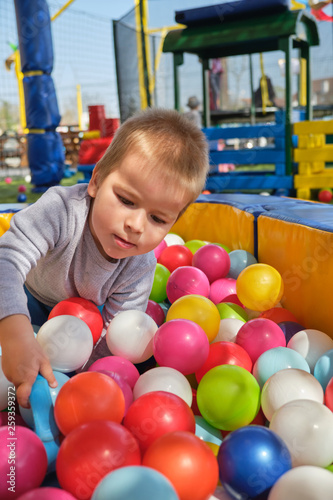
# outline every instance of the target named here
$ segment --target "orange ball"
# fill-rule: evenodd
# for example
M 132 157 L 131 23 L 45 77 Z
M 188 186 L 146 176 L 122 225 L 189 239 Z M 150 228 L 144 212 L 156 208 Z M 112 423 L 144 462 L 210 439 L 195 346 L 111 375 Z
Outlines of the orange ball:
M 260 318 L 264 318 L 269 319 L 277 324 L 282 322 L 289 321 L 297 323 L 299 322 L 297 318 L 288 310 L 282 307 L 274 307 L 272 308 L 262 312 L 259 316 Z
M 205 442 L 195 435 L 189 432 L 183 431 L 176 431 L 164 435 L 157 439 L 147 450 L 143 458 L 142 465 L 153 468 L 161 473 L 170 480 L 178 495 L 180 500 L 200 500 L 208 498 L 213 494 L 217 486 L 219 477 L 218 464 L 214 453 Z
M 258 263 L 260 264 L 253 264 L 245 268 L 239 275 L 236 282 L 236 289 L 237 295 L 241 303 L 250 310 L 259 311 L 264 311 L 277 305 L 283 294 L 284 290 L 284 286 L 282 278 L 279 272 L 273 267 L 267 264 Z
M 66 435 L 80 425 L 97 420 L 105 420 L 120 423 L 124 417 L 125 409 L 125 399 L 122 391 L 120 387 L 112 378 L 105 374 L 90 371 L 92 372 L 85 372 L 75 375 L 62 386 L 55 401 L 54 410 L 54 416 L 57 425 L 62 434 Z
M 181 297 L 174 302 L 169 309 L 166 318 L 166 322 L 175 319 L 188 319 L 198 324 L 205 332 L 208 338 L 209 342 L 212 342 L 218 334 L 220 323 L 220 314 L 215 304 L 209 299 L 203 296 L 192 294 L 194 295 L 188 295 Z

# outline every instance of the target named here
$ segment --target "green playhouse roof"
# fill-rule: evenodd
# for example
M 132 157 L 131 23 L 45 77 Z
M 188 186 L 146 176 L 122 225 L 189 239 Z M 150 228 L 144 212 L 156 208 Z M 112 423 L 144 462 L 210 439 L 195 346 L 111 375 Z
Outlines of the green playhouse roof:
M 168 32 L 164 41 L 163 52 L 182 53 L 189 53 L 196 54 L 203 59 L 264 52 L 277 50 L 281 50 L 280 42 L 286 38 L 292 37 L 294 49 L 305 44 L 309 46 L 319 45 L 319 35 L 316 20 L 303 10 L 293 11 L 288 10 L 280 14 L 258 16 L 240 20 L 222 21 L 217 24 L 211 24 L 204 26 L 189 27 Z

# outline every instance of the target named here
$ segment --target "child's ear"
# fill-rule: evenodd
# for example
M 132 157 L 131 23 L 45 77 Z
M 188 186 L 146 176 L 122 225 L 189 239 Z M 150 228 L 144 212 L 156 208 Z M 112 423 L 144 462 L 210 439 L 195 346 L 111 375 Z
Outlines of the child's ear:
M 98 164 L 94 167 L 91 178 L 88 185 L 88 189 L 87 190 L 89 195 L 93 198 L 95 197 L 97 192 L 98 186 Z

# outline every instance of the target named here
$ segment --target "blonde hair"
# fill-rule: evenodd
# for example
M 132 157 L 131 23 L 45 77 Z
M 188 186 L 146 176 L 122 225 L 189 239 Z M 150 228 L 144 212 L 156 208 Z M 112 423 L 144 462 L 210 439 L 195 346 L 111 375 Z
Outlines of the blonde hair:
M 208 152 L 208 144 L 204 134 L 198 127 L 187 120 L 178 111 L 158 108 L 148 108 L 125 121 L 117 131 L 110 145 L 102 158 L 96 165 L 97 183 L 101 184 L 110 173 L 118 168 L 127 154 L 134 152 L 142 157 L 152 169 L 160 169 L 159 174 L 167 181 L 171 179 L 192 194 L 193 202 L 204 188 L 209 167 Z

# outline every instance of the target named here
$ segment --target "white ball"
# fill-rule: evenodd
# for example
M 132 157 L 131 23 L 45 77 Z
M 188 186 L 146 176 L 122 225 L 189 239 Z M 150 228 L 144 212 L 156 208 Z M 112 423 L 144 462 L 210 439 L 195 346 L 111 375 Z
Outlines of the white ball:
M 236 337 L 239 330 L 244 324 L 245 322 L 236 318 L 227 318 L 220 320 L 220 324 L 218 333 L 212 342 L 213 343 L 223 341 L 231 342 L 235 342 Z
M 133 395 L 135 400 L 145 393 L 156 391 L 163 391 L 172 393 L 182 398 L 191 408 L 192 402 L 192 391 L 190 383 L 182 373 L 170 367 L 156 367 L 147 371 L 140 376 L 135 385 L 133 391 Z
M 268 500 L 328 500 L 333 498 L 333 473 L 320 467 L 310 466 L 301 466 L 291 469 L 284 474 L 283 474 L 273 486 L 268 496 Z
M 37 334 L 37 339 L 49 359 L 53 369 L 62 372 L 70 372 L 81 368 L 89 358 L 93 349 L 93 338 L 89 327 L 83 320 L 71 315 L 59 315 L 49 320 L 41 326 Z
M 158 328 L 157 324 L 149 315 L 142 311 L 134 310 L 127 310 L 119 313 L 113 318 L 108 327 L 106 335 L 106 342 L 109 349 L 113 355 L 120 356 L 134 363 L 140 363 L 145 361 L 153 355 L 153 338 Z
M 305 358 L 309 365 L 312 374 L 313 373 L 315 365 L 318 360 L 324 353 L 333 348 L 333 339 L 323 332 L 318 330 L 310 329 L 306 329 L 298 332 L 289 340 L 287 347 L 295 350 L 301 354 Z
M 169 233 L 164 237 L 165 243 L 166 241 L 167 246 L 178 245 L 184 245 L 185 243 L 185 242 L 182 237 L 174 233 Z
M 2 369 L 1 360 L 1 355 L 0 358 L 0 412 L 8 407 L 9 396 L 15 396 L 15 391 L 14 386 L 5 376 Z M 12 410 L 13 406 L 11 406 Z
M 274 431 L 283 439 L 289 450 L 291 455 L 293 467 L 304 465 L 311 465 L 321 467 L 326 467 L 333 462 L 333 414 L 330 409 L 320 403 L 310 400 L 297 400 L 285 404 L 274 413 L 270 423 L 269 428 Z
M 288 368 L 279 371 L 272 375 L 265 383 L 262 390 L 261 399 L 261 404 L 262 410 L 268 421 L 270 421 L 275 411 L 288 402 L 301 399 L 308 399 L 323 403 L 324 397 L 324 392 L 321 385 L 313 375 L 303 370 L 292 368 Z

